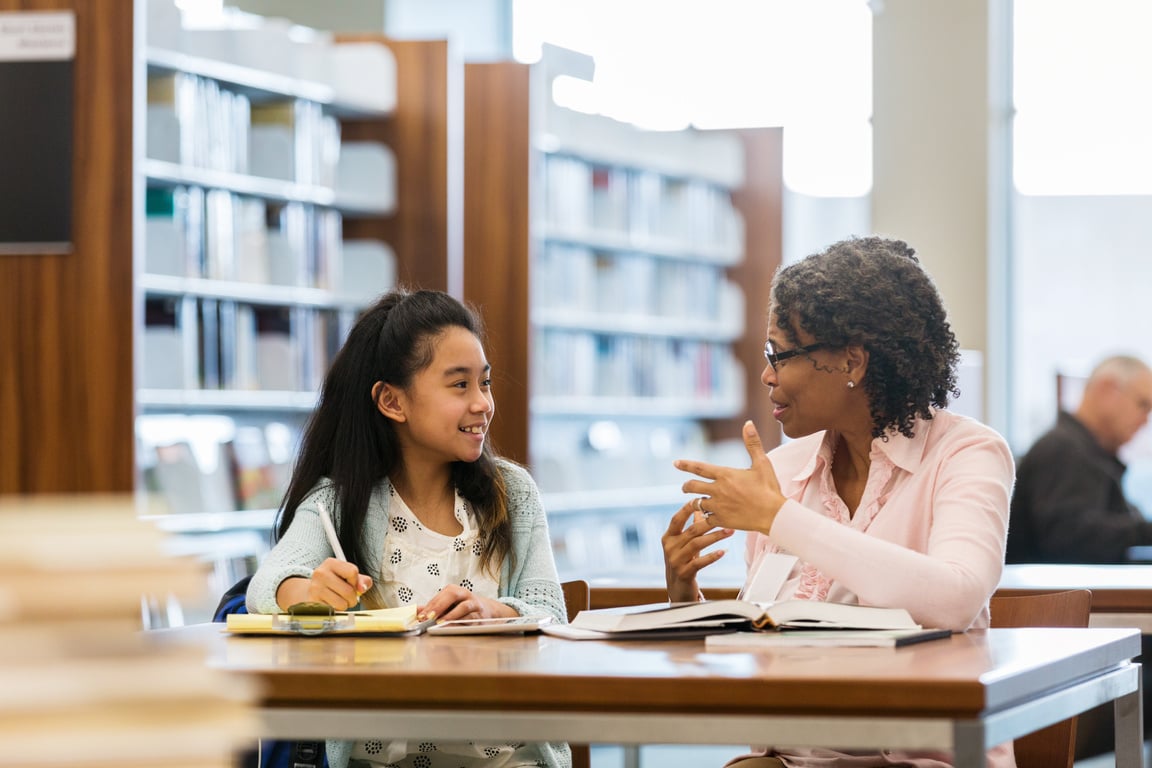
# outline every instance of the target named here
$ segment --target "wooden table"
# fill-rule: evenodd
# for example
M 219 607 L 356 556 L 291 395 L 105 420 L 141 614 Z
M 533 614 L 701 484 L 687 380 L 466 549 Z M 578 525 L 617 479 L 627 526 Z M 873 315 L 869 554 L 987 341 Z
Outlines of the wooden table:
M 1108 565 L 1054 564 L 1017 564 L 1005 566 L 997 594 L 1008 595 L 1042 591 L 1088 588 L 1092 593 L 1090 627 L 1135 627 L 1146 635 L 1152 635 L 1152 565 L 1122 564 Z
M 199 625 L 155 634 L 204 645 L 210 666 L 255 678 L 265 686 L 261 707 L 267 736 L 281 738 L 443 738 L 633 744 L 680 743 L 709 744 L 778 743 L 884 749 L 954 749 L 957 768 L 983 768 L 985 749 L 1109 701 L 1115 701 L 1118 768 L 1139 768 L 1142 757 L 1140 665 L 1129 661 L 1140 652 L 1139 633 L 1129 629 L 999 629 L 976 631 L 905 648 L 794 648 L 745 652 L 708 652 L 702 640 L 632 641 L 571 641 L 545 636 L 468 636 L 395 639 L 361 638 L 227 637 L 217 625 Z

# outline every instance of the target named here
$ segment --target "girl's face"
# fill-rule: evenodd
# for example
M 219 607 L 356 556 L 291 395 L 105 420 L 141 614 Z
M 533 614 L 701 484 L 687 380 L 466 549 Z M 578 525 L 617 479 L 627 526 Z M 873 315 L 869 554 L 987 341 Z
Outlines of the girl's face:
M 434 356 L 430 365 L 416 374 L 410 387 L 397 393 L 397 400 L 404 417 L 398 427 L 404 441 L 405 464 L 421 458 L 447 463 L 454 461 L 472 462 L 480 458 L 484 442 L 494 411 L 494 402 L 490 387 L 490 367 L 479 339 L 466 329 L 451 325 L 434 342 Z

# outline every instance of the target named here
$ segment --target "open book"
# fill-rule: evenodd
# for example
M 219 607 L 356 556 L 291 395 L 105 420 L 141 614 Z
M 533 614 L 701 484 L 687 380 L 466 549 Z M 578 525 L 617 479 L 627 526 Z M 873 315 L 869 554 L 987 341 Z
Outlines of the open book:
M 771 603 L 758 603 L 735 599 L 688 603 L 659 604 L 581 611 L 570 624 L 575 628 L 605 633 L 661 632 L 712 629 L 718 632 L 744 629 L 771 630 L 819 629 L 890 630 L 921 629 L 906 610 L 804 600 L 788 600 Z
M 229 614 L 226 618 L 226 630 L 233 634 L 335 635 L 344 634 L 363 634 L 404 636 L 422 634 L 434 621 L 417 621 L 415 604 L 391 608 L 343 612 L 335 612 L 328 606 L 318 603 L 304 603 L 291 607 L 288 612 L 279 614 Z

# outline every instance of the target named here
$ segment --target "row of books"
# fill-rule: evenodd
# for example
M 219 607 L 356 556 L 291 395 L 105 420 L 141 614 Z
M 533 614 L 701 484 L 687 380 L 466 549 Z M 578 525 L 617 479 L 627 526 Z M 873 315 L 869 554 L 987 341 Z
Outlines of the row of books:
M 534 358 L 532 389 L 534 396 L 547 397 L 651 398 L 712 401 L 743 401 L 743 369 L 728 345 L 710 342 L 671 338 L 620 335 L 550 329 L 544 328 L 533 334 Z
M 247 303 L 192 296 L 154 296 L 145 300 L 145 315 L 142 386 L 148 389 L 206 389 L 304 392 L 317 390 L 343 339 L 349 321 L 333 310 Z
M 253 175 L 330 188 L 336 186 L 341 149 L 340 123 L 335 117 L 325 114 L 322 105 L 304 99 L 254 105 L 249 133 L 249 148 L 250 166 L 247 172 Z
M 612 251 L 573 244 L 551 242 L 538 250 L 532 273 L 532 297 L 534 310 L 568 310 L 652 318 L 656 321 L 661 318 L 714 321 L 720 318 L 734 318 L 738 328 L 742 327 L 744 307 L 742 289 L 726 279 L 723 267 L 714 263 L 665 259 L 641 253 Z
M 278 204 L 217 189 L 179 186 L 171 188 L 148 188 L 146 195 L 145 269 L 149 273 L 266 284 L 300 286 L 336 290 L 341 287 L 342 242 L 342 217 L 338 211 L 302 203 Z
M 172 557 L 166 550 L 167 536 L 139 517 L 132 496 L 62 497 L 43 496 L 0 499 L 0 647 L 0 751 L 2 764 L 51 768 L 157 766 L 226 768 L 259 730 L 254 705 L 256 691 L 247 680 L 206 665 L 203 649 L 165 637 L 163 642 L 141 631 L 141 604 L 152 597 L 168 595 L 197 599 L 208 585 L 203 564 L 191 558 Z
M 546 156 L 544 164 L 545 214 L 549 232 L 576 233 L 585 231 L 623 233 L 641 242 L 647 239 L 669 239 L 710 252 L 718 249 L 740 251 L 743 240 L 743 225 L 728 190 L 708 180 L 664 175 L 656 171 L 598 164 L 578 157 L 554 154 Z
M 223 86 L 216 80 L 185 72 L 150 73 L 148 81 L 148 98 L 146 151 L 148 157 L 192 168 L 258 176 L 326 187 L 335 186 L 340 153 L 340 125 L 336 118 L 325 113 L 322 105 L 309 101 L 285 97 L 278 101 L 253 103 L 248 96 Z

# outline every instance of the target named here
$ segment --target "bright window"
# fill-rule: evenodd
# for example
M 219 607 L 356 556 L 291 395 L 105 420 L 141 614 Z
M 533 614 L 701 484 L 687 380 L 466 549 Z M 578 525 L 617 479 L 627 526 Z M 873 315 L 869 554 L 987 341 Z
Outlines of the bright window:
M 1152 26 L 1152 4 L 1145 0 L 1015 0 L 1014 43 L 1014 93 L 1016 113 L 1014 128 L 1014 180 L 1019 192 L 1029 195 L 1107 195 L 1152 193 L 1152 98 L 1148 82 L 1152 67 L 1152 47 L 1147 43 Z
M 691 125 L 701 129 L 785 126 L 784 182 L 795 191 L 817 196 L 859 196 L 871 188 L 871 13 L 864 0 L 707 0 L 513 0 L 513 54 L 523 62 L 537 61 L 543 41 L 585 53 L 597 62 L 591 85 L 557 81 L 554 97 L 563 106 L 608 116 L 651 129 L 678 130 Z

